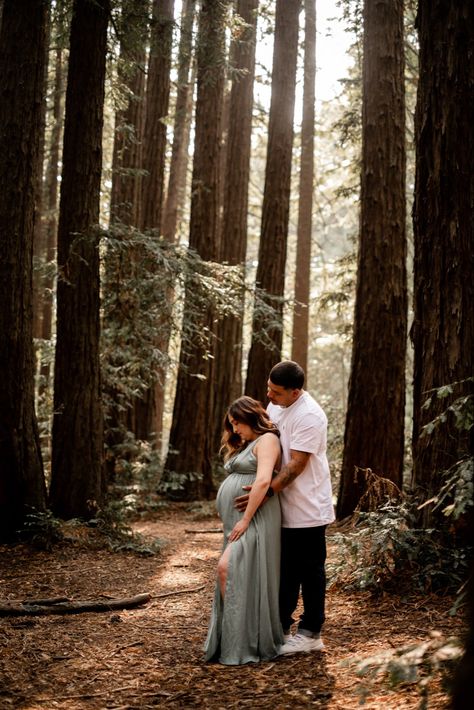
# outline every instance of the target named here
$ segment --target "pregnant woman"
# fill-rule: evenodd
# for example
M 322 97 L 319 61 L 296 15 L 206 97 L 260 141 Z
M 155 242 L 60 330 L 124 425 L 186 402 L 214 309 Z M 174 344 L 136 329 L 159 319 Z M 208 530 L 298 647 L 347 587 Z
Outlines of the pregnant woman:
M 224 541 L 222 554 L 217 566 L 217 581 L 209 629 L 205 645 L 205 661 L 216 661 L 228 665 L 236 665 L 274 658 L 283 642 L 283 634 L 279 616 L 278 594 L 279 590 L 281 521 L 279 501 L 270 488 L 273 473 L 280 463 L 281 453 L 278 430 L 268 417 L 260 402 L 246 396 L 236 400 L 229 408 L 225 417 L 221 451 L 224 455 L 225 467 L 228 474 L 218 491 L 216 506 L 224 526 Z M 246 510 L 243 514 L 234 507 L 234 501 L 246 485 L 252 486 Z

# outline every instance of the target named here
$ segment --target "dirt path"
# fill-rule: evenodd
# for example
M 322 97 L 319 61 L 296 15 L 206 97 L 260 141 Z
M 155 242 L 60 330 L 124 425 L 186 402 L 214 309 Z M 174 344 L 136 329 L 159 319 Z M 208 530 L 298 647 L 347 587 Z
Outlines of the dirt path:
M 452 600 L 432 597 L 408 601 L 390 597 L 376 603 L 366 594 L 329 590 L 328 613 L 324 636 L 327 652 L 290 656 L 268 663 L 236 667 L 202 663 L 202 650 L 214 586 L 215 563 L 221 546 L 221 535 L 214 532 L 219 525 L 217 518 L 197 520 L 180 505 L 161 511 L 153 520 L 136 524 L 137 532 L 167 541 L 161 556 L 145 557 L 72 547 L 58 547 L 52 552 L 37 552 L 25 547 L 0 547 L 0 599 L 14 599 L 65 596 L 78 600 L 129 596 L 148 591 L 153 599 L 144 607 L 126 611 L 63 616 L 0 618 L 0 708 L 21 708 L 25 710 L 115 710 L 165 708 L 262 708 L 287 709 L 312 707 L 339 710 L 356 710 L 360 705 L 361 680 L 355 673 L 351 661 L 387 649 L 428 639 L 430 629 L 452 634 L 462 621 L 447 616 Z M 391 691 L 379 682 L 373 686 L 364 706 L 369 710 L 406 710 L 419 707 L 420 697 L 415 684 Z M 446 697 L 435 683 L 430 691 L 428 707 L 437 710 L 446 707 Z

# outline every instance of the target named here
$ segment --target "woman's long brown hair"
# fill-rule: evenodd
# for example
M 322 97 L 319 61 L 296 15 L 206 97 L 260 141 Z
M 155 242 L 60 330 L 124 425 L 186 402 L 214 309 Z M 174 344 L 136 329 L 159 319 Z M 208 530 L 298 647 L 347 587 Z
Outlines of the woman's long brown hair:
M 271 432 L 280 437 L 279 429 L 276 426 L 270 419 L 266 411 L 260 402 L 248 396 L 242 396 L 233 402 L 229 407 L 225 416 L 223 426 L 223 433 L 221 441 L 221 451 L 226 461 L 243 447 L 243 443 L 239 435 L 233 432 L 233 428 L 230 422 L 230 418 L 236 421 L 248 425 L 258 435 Z

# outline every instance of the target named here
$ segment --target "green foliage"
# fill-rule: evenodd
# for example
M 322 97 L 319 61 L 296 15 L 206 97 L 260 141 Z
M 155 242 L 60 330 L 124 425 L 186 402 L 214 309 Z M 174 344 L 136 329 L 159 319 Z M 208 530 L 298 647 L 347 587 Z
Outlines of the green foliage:
M 353 33 L 360 40 L 362 39 L 363 27 L 363 4 L 362 0 L 338 0 L 337 4 L 340 8 L 341 6 L 344 22 L 347 28 L 347 31 Z
M 474 503 L 474 458 L 467 451 L 461 452 L 458 461 L 446 471 L 442 475 L 444 482 L 437 495 L 425 502 L 423 506 L 434 504 L 433 510 L 441 510 L 444 515 L 454 520 L 460 519 Z M 431 395 L 424 403 L 422 409 L 428 410 L 439 402 L 449 398 L 450 402 L 437 416 L 423 427 L 421 436 L 430 436 L 437 428 L 448 425 L 452 422 L 460 434 L 469 434 L 474 426 L 474 395 L 469 393 L 453 398 L 457 389 L 468 387 L 474 382 L 474 377 L 463 380 L 431 390 Z
M 413 502 L 405 501 L 397 504 L 389 502 L 372 512 L 360 513 L 356 525 L 346 534 L 339 533 L 335 537 L 341 544 L 344 552 L 341 556 L 342 560 L 334 570 L 335 577 L 338 582 L 353 588 L 368 589 L 376 593 L 384 591 L 407 593 L 414 591 L 452 593 L 458 591 L 466 579 L 471 550 L 466 547 L 458 547 L 453 538 L 443 538 L 438 530 L 415 528 L 417 508 Z
M 56 518 L 50 510 L 40 511 L 33 509 L 26 517 L 23 529 L 19 531 L 21 536 L 25 538 L 36 547 L 50 551 L 56 544 L 78 544 L 82 547 L 97 549 L 105 546 L 115 552 L 122 552 L 127 551 L 143 555 L 153 555 L 160 551 L 162 544 L 160 540 L 148 541 L 133 531 L 127 522 L 127 518 L 133 508 L 133 501 L 126 497 L 120 500 L 111 501 L 104 509 L 99 510 L 95 518 L 86 522 L 76 519 L 65 521 Z
M 111 550 L 115 552 L 132 552 L 136 554 L 147 555 L 153 555 L 160 551 L 162 544 L 160 540 L 149 541 L 145 540 L 142 536 L 134 532 L 127 522 L 127 516 L 133 508 L 133 500 L 124 498 L 120 500 L 110 501 L 104 509 L 98 511 L 96 518 L 88 522 L 88 525 L 97 529 Z
M 113 456 L 115 473 L 113 483 L 120 487 L 133 486 L 135 491 L 146 491 L 155 488 L 162 468 L 161 453 L 148 442 L 137 440 L 131 432 L 126 432 L 122 440 L 113 447 L 109 454 Z
M 154 233 L 139 233 L 120 224 L 103 233 L 104 265 L 102 356 L 106 417 L 115 409 L 124 410 L 146 391 L 161 372 L 178 365 L 168 350 L 169 339 L 180 339 L 182 349 L 197 345 L 211 352 L 212 333 L 202 325 L 202 314 L 211 308 L 217 317 L 241 314 L 242 295 L 248 291 L 242 267 L 202 260 L 193 250 L 168 242 Z M 265 318 L 261 336 L 265 339 L 268 328 L 275 326 L 278 304 L 269 303 L 258 290 L 251 292 L 256 308 Z M 183 295 L 185 299 L 186 318 L 183 318 Z
M 355 252 L 349 252 L 335 261 L 332 277 L 332 288 L 322 292 L 318 300 L 318 311 L 320 319 L 322 319 L 326 333 L 336 332 L 345 343 L 350 343 L 352 338 L 352 325 L 354 306 L 354 298 L 356 282 L 357 260 Z
M 448 422 L 449 416 L 454 417 L 454 422 L 457 429 L 461 431 L 470 431 L 474 425 L 474 394 L 467 394 L 456 398 L 437 416 L 431 421 L 423 427 L 422 435 L 429 435 L 438 427 Z M 422 409 L 427 410 L 431 407 L 436 400 L 443 400 L 453 395 L 457 387 L 467 385 L 474 382 L 474 376 L 460 381 L 431 390 L 431 395 L 423 404 Z
M 172 471 L 166 471 L 166 475 L 160 482 L 158 489 L 159 493 L 167 497 L 168 499 L 180 501 L 189 499 L 190 495 L 190 491 L 193 491 L 194 487 L 202 478 L 202 473 L 192 471 L 184 473 L 180 473 Z
M 42 511 L 32 508 L 30 513 L 26 516 L 23 529 L 19 532 L 21 537 L 24 537 L 36 547 L 50 551 L 54 545 L 63 540 L 62 525 L 62 521 L 54 517 L 50 510 Z
M 357 662 L 356 667 L 356 673 L 368 680 L 359 690 L 362 704 L 369 694 L 373 681 L 378 677 L 384 677 L 392 689 L 403 684 L 417 684 L 420 694 L 420 700 L 419 709 L 423 710 L 428 707 L 428 697 L 430 684 L 436 676 L 441 676 L 442 684 L 446 690 L 457 662 L 462 655 L 463 649 L 460 640 L 456 638 L 446 638 L 438 632 L 432 632 L 430 638 L 423 643 L 385 650 L 373 656 Z
M 445 516 L 451 516 L 453 520 L 458 520 L 474 503 L 473 497 L 474 493 L 474 459 L 471 457 L 458 461 L 456 464 L 443 474 L 444 482 L 437 496 L 434 497 L 424 503 L 424 505 L 434 503 L 434 510 L 440 509 Z

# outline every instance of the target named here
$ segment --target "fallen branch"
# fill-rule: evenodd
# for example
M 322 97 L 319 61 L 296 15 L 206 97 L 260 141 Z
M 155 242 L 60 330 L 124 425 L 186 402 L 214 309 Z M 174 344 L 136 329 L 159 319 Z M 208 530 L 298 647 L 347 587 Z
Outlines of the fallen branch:
M 71 600 L 67 597 L 55 597 L 51 598 L 27 599 L 19 600 L 15 600 L 11 599 L 3 601 L 0 601 L 0 605 L 4 604 L 19 605 L 34 605 L 47 606 L 64 602 L 70 602 Z
M 206 587 L 205 583 L 201 586 L 189 589 L 178 590 L 174 591 L 166 592 L 160 594 L 154 595 L 154 599 L 159 598 L 167 597 L 169 596 L 182 594 L 195 592 L 200 591 Z
M 220 528 L 216 528 L 218 529 L 185 529 L 185 533 L 190 534 L 214 533 L 222 533 L 224 529 Z
M 24 603 L 13 603 L 6 600 L 0 601 L 0 616 L 41 615 L 92 612 L 101 612 L 122 609 L 134 608 L 150 601 L 151 595 L 147 593 L 143 593 L 130 598 L 114 599 L 107 601 L 76 601 L 58 602 L 56 603 L 52 600 L 47 600 L 46 604 L 31 603 L 26 600 Z

